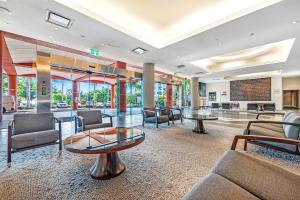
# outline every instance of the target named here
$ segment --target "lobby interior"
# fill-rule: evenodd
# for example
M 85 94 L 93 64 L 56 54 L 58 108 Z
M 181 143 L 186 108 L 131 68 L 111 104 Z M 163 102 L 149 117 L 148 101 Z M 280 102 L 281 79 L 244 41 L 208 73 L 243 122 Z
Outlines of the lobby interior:
M 300 2 L 296 0 L 253 0 L 245 1 L 231 0 L 213 1 L 181 0 L 167 1 L 51 0 L 0 0 L 0 67 L 2 71 L 0 78 L 0 135 L 0 199 L 182 199 L 186 200 L 203 199 L 299 199 L 300 193 L 300 44 L 298 40 L 300 33 Z

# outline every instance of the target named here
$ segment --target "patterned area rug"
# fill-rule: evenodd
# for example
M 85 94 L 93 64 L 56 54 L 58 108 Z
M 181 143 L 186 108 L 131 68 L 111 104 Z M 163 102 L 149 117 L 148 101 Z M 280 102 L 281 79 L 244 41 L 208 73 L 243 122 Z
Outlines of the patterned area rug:
M 229 149 L 234 135 L 242 133 L 242 129 L 227 127 L 220 124 L 206 123 L 206 127 L 209 133 L 206 135 L 195 134 L 191 132 L 192 124 L 187 122 L 183 125 L 178 124 L 170 127 L 162 126 L 157 130 L 150 125 L 145 128 L 146 138 L 144 142 L 140 145 L 131 149 L 126 150 L 120 153 L 121 156 L 126 165 L 126 171 L 119 176 L 110 180 L 100 181 L 93 180 L 89 175 L 89 170 L 95 160 L 95 156 L 91 155 L 80 155 L 63 151 L 62 155 L 58 155 L 57 147 L 50 147 L 52 154 L 32 162 L 28 163 L 24 166 L 17 164 L 3 170 L 0 174 L 0 199 L 7 199 L 121 199 L 125 200 L 140 199 L 160 199 L 164 200 L 171 199 L 179 199 L 200 179 L 208 174 L 215 161 L 227 150 Z M 280 166 L 300 175 L 300 157 L 280 153 L 251 146 L 250 150 L 247 153 Z M 240 144 L 239 149 L 242 149 Z

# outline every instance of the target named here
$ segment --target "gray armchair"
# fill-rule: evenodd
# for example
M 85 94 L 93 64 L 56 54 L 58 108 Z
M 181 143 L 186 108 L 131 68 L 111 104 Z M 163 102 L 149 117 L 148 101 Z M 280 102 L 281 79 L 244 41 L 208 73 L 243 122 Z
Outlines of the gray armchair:
M 265 140 L 245 139 L 244 150 L 248 149 L 247 148 L 247 143 L 250 143 L 265 147 L 266 147 L 285 152 L 295 154 L 299 154 L 299 146 L 288 142 L 290 140 L 300 140 L 300 113 L 293 112 L 289 112 L 285 114 L 279 113 L 259 113 L 257 116 L 257 120 L 253 121 L 249 121 L 248 125 L 244 132 L 244 135 L 264 136 L 269 137 L 281 138 L 282 141 L 286 140 L 286 143 L 282 142 L 273 141 Z M 259 120 L 259 116 L 264 115 L 271 115 L 274 114 L 278 114 L 283 115 L 282 121 L 277 121 Z
M 101 110 L 85 110 L 83 111 L 78 111 L 77 114 L 76 119 L 78 127 L 75 127 L 75 132 L 83 131 L 87 130 L 100 128 L 111 127 L 113 126 L 112 118 L 113 117 L 107 114 L 101 113 Z M 105 118 L 105 117 L 110 119 L 111 120 L 107 123 L 103 123 L 103 118 Z
M 142 124 L 144 128 L 145 123 L 152 123 L 156 124 L 156 128 L 158 128 L 158 125 L 162 123 L 168 123 L 168 125 L 170 125 L 169 118 L 169 111 L 168 109 L 164 109 L 148 108 L 144 108 L 143 113 L 143 120 Z
M 181 125 L 183 123 L 182 112 L 183 111 L 179 108 L 170 108 L 169 111 L 170 111 L 169 114 L 169 120 L 171 120 L 174 125 L 174 121 L 179 120 L 181 121 Z
M 59 122 L 55 117 L 54 119 L 53 113 L 32 113 L 28 114 L 15 114 L 13 121 L 10 121 L 8 127 L 8 154 L 7 161 L 9 165 L 11 162 L 11 157 L 12 153 L 34 148 L 55 144 L 59 144 L 59 150 L 62 150 L 62 142 L 61 129 L 55 131 L 55 121 Z

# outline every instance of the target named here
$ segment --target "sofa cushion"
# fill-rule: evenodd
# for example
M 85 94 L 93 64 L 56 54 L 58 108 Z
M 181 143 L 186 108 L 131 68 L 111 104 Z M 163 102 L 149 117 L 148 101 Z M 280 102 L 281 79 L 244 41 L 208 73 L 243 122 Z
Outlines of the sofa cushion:
M 100 124 L 94 124 L 84 125 L 84 130 L 88 130 L 100 128 L 111 127 L 111 123 L 104 123 Z
M 268 129 L 254 125 L 256 123 L 254 123 L 250 126 L 249 131 L 250 129 L 250 135 L 254 135 L 267 136 L 276 137 L 285 138 L 285 136 L 283 132 L 276 131 L 274 130 Z M 244 134 L 247 134 L 247 130 L 245 130 Z
M 167 122 L 169 121 L 169 117 L 166 115 L 161 115 L 163 116 L 158 116 L 157 119 L 158 123 L 162 123 Z M 149 118 L 145 118 L 145 122 L 150 123 L 156 123 L 156 117 L 147 117 Z
M 253 126 L 254 124 L 250 126 L 250 135 L 268 136 L 273 137 L 286 138 L 284 132 L 280 132 L 272 130 L 257 126 Z M 297 148 L 296 145 L 293 145 L 280 143 L 265 141 L 256 141 L 259 143 L 274 146 L 278 147 L 291 151 L 295 152 Z M 247 134 L 247 130 L 245 130 L 244 134 Z M 260 124 L 259 122 L 258 124 Z
M 85 125 L 94 124 L 98 124 L 102 123 L 102 121 L 101 110 L 89 110 L 85 111 L 79 111 L 78 110 L 77 115 L 83 117 L 83 120 Z
M 54 120 L 53 113 L 27 113 L 25 114 L 15 114 L 14 117 L 14 126 L 13 135 L 21 134 L 25 133 L 42 131 L 54 129 Z
M 295 199 L 299 199 L 300 195 L 300 176 L 292 173 L 281 168 L 260 160 L 239 152 L 230 150 L 223 155 L 216 164 L 214 168 L 212 169 L 212 173 L 215 173 L 227 179 L 243 188 L 249 192 L 262 199 L 283 200 L 281 199 L 290 200 Z
M 300 128 L 299 126 L 285 125 L 284 127 L 284 131 L 286 138 L 297 140 L 299 139 L 299 134 Z M 298 113 L 293 113 L 289 115 L 286 119 L 287 122 L 296 123 L 300 123 L 300 114 Z
M 283 127 L 280 123 L 278 127 L 278 124 L 261 123 L 255 123 L 251 125 L 254 126 L 255 126 L 271 130 L 279 132 L 282 132 L 283 133 L 284 129 L 283 131 Z
M 53 130 L 45 130 L 47 131 L 42 131 L 36 132 L 26 133 L 12 136 L 12 148 L 16 150 L 19 149 L 23 148 L 28 147 L 45 144 L 55 142 L 59 139 L 59 131 Z
M 226 200 L 232 200 L 230 199 L 239 200 L 256 200 L 260 199 L 256 197 L 250 193 L 222 176 L 212 173 L 211 173 L 193 186 L 190 192 L 185 195 L 182 199 L 183 200 L 221 200 L 219 199 Z

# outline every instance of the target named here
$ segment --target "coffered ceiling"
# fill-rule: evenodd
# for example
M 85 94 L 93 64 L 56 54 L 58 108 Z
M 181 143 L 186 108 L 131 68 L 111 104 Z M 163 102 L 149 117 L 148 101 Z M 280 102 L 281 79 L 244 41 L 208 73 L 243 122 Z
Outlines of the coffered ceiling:
M 58 2 L 114 28 L 144 42 L 157 48 L 162 48 L 169 45 L 197 34 L 235 19 L 273 4 L 280 2 L 282 0 L 253 0 L 249 1 L 233 0 L 188 0 L 190 1 L 174 0 L 170 1 L 166 0 L 153 0 L 149 1 L 133 0 L 87 0 L 83 1 L 79 0 L 55 0 Z
M 147 1 L 135 0 L 87 0 L 83 1 L 77 0 L 26 0 L 22 1 L 16 0 L 8 0 L 4 2 L 0 1 L 0 6 L 10 9 L 10 13 L 0 13 L 0 30 L 10 32 L 82 51 L 88 52 L 92 47 L 101 50 L 102 56 L 134 65 L 142 66 L 145 62 L 153 62 L 157 70 L 189 78 L 197 75 L 200 80 L 206 82 L 222 80 L 226 77 L 232 77 L 244 74 L 253 74 L 261 72 L 280 71 L 282 76 L 300 75 L 300 44 L 299 40 L 300 34 L 300 0 L 271 1 L 267 0 L 214 0 L 206 1 L 187 0 L 183 1 L 155 0 Z M 281 42 L 290 39 L 295 39 L 289 51 L 279 53 L 283 58 L 276 62 L 256 62 L 247 67 L 239 67 L 226 70 L 207 70 L 198 66 L 193 62 L 214 57 L 223 58 L 222 65 L 228 63 L 230 59 L 240 57 L 247 61 L 258 51 L 264 52 L 270 44 Z M 45 21 L 46 12 L 50 10 L 72 19 L 72 26 L 68 29 L 58 27 Z M 134 54 L 130 51 L 138 47 L 148 50 L 143 55 Z M 29 53 L 30 50 L 23 50 L 27 52 L 15 52 L 19 55 Z M 196 21 L 192 20 L 194 16 L 198 16 Z M 199 18 L 199 13 L 205 15 Z M 185 67 L 176 68 L 180 65 Z M 203 12 L 207 10 L 212 12 Z

